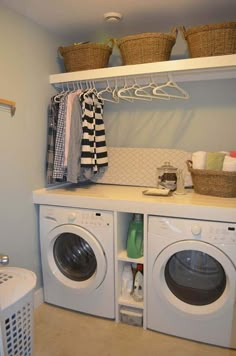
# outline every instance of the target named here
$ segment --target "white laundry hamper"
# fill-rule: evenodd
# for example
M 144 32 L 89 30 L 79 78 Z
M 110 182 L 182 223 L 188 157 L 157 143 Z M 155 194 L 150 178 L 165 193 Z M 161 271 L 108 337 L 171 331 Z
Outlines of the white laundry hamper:
M 36 275 L 32 272 L 26 269 L 10 267 L 1 267 L 0 270 L 0 356 L 33 356 L 33 290 L 36 284 Z

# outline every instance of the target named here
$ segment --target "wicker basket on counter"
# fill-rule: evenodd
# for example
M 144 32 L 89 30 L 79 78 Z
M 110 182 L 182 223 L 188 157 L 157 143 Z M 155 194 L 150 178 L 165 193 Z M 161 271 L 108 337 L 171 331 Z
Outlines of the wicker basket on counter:
M 190 28 L 187 31 L 184 26 L 180 28 L 187 43 L 190 57 L 194 58 L 197 57 L 215 56 L 219 55 L 236 54 L 236 22 L 225 22 L 223 23 L 211 24 L 198 26 Z
M 175 28 L 169 33 L 145 33 L 133 35 L 126 36 L 116 41 L 116 42 L 121 54 L 123 64 L 126 65 L 138 64 L 154 62 L 163 61 L 169 60 L 172 49 L 176 41 L 177 34 L 178 30 Z
M 188 159 L 187 163 L 188 169 L 191 174 L 193 183 L 194 191 L 199 194 L 231 198 L 236 197 L 236 172 L 220 171 L 213 170 L 195 169 L 192 168 L 192 161 Z
M 66 71 L 69 72 L 85 70 L 102 68 L 107 67 L 112 50 L 113 46 L 113 41 L 109 41 L 107 44 L 99 43 L 94 43 L 92 42 L 76 44 L 65 47 L 59 47 L 58 51 L 63 58 Z

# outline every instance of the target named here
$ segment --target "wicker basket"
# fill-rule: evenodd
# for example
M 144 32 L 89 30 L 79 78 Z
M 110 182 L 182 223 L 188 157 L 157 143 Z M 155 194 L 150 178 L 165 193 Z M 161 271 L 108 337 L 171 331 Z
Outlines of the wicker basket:
M 187 42 L 189 54 L 192 58 L 198 57 L 215 56 L 219 55 L 236 54 L 236 22 L 226 22 L 215 24 L 203 25 L 191 28 L 186 31 L 184 26 L 180 27 L 184 38 Z
M 124 65 L 138 64 L 154 62 L 163 61 L 169 60 L 172 48 L 176 42 L 176 38 L 178 30 L 175 28 L 169 33 L 144 33 L 135 35 L 131 35 L 124 37 L 117 41 L 117 45 L 121 53 L 122 61 Z
M 89 42 L 91 43 L 85 43 L 77 44 L 65 47 L 59 47 L 58 51 L 64 59 L 64 63 L 66 71 L 69 72 L 85 70 L 103 68 L 107 66 L 108 64 L 111 53 L 112 53 L 113 41 L 111 41 L 107 44 L 95 43 Z
M 191 174 L 194 188 L 195 192 L 201 194 L 214 196 L 231 198 L 236 197 L 236 172 L 220 171 L 211 170 L 195 169 L 192 168 L 192 161 L 188 160 L 187 163 L 188 169 Z

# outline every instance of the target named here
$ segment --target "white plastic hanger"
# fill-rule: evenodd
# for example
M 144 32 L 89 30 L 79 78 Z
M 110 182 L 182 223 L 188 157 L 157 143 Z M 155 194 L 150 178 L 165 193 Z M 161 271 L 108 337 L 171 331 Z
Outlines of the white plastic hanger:
M 135 90 L 135 94 L 137 97 L 146 98 L 157 99 L 170 100 L 170 96 L 163 90 L 158 88 L 158 86 L 153 80 L 154 79 L 150 78 L 150 83 L 144 86 L 142 86 L 138 88 Z M 153 90 L 155 89 L 158 89 L 158 92 L 155 94 L 153 94 Z M 151 89 L 151 94 L 146 90 Z
M 60 103 L 61 98 L 65 95 L 70 92 L 70 91 L 68 83 L 67 84 L 67 89 L 64 88 L 64 83 L 62 83 L 62 91 L 56 95 L 54 97 L 54 102 L 56 103 Z
M 123 88 L 118 89 L 117 91 L 117 95 L 120 100 L 120 98 L 122 99 L 129 102 L 133 102 L 133 98 L 129 89 L 128 86 L 126 76 L 124 79 L 124 84 Z M 130 95 L 124 95 L 124 93 L 128 93 Z
M 125 86 L 121 89 L 118 92 L 118 94 L 119 98 L 124 99 L 128 99 L 133 101 L 134 100 L 142 100 L 149 101 L 153 100 L 150 97 L 146 96 L 137 96 L 135 95 L 135 91 L 138 89 L 140 89 L 140 87 L 137 83 L 135 78 L 134 81 L 134 83 L 130 86 Z
M 117 103 L 119 102 L 119 100 L 118 96 L 114 96 L 113 92 L 114 92 L 110 86 L 108 79 L 107 81 L 107 87 L 104 89 L 98 92 L 97 93 L 98 98 L 108 102 Z
M 154 88 L 153 93 L 155 96 L 157 92 L 158 94 L 158 90 L 165 88 L 172 90 L 172 91 L 169 91 L 168 94 L 170 97 L 171 98 L 189 99 L 190 97 L 188 93 L 174 82 L 171 75 L 169 73 L 168 75 L 168 79 L 167 83 L 160 85 L 155 89 Z M 172 92 L 174 88 L 175 93 L 176 91 L 176 90 L 182 95 L 173 94 Z
M 116 77 L 115 79 L 115 84 L 112 94 L 113 98 L 115 99 L 117 103 L 119 102 L 118 91 L 119 90 L 118 87 L 118 82 Z

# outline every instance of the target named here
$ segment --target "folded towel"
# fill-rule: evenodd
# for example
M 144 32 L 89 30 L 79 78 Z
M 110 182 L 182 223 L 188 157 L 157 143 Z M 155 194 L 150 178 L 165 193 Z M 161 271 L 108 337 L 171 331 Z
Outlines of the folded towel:
M 236 171 L 236 157 L 225 156 L 223 164 L 223 171 Z
M 203 151 L 199 151 L 192 153 L 192 157 L 193 167 L 195 169 L 205 169 L 206 164 L 206 160 L 207 152 Z
M 230 151 L 230 156 L 232 157 L 236 157 L 236 150 L 232 150 L 234 151 Z
M 223 164 L 224 159 L 226 155 L 224 153 L 218 152 L 209 152 L 207 153 L 206 164 L 206 169 L 209 170 L 222 170 Z

